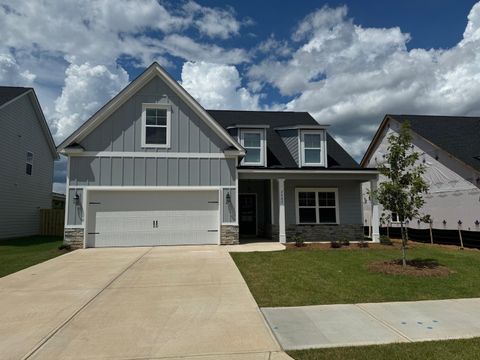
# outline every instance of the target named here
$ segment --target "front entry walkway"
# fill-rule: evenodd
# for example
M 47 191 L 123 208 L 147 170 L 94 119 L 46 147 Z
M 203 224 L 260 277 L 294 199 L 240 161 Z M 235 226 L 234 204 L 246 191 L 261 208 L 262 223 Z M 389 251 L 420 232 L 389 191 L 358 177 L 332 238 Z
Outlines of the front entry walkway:
M 381 344 L 390 343 L 454 339 L 480 337 L 480 299 L 462 299 L 407 302 L 352 304 L 310 306 L 278 308 L 261 308 L 282 347 L 287 350 Z
M 172 247 L 78 250 L 0 279 L 0 352 L 2 359 L 164 359 L 200 359 L 205 360 L 290 359 L 282 352 L 226 248 L 217 246 Z

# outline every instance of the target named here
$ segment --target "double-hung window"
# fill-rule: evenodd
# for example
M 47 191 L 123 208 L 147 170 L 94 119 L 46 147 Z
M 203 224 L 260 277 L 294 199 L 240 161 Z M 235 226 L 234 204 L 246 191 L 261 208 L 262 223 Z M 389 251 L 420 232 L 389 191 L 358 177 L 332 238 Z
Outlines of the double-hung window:
M 33 169 L 33 153 L 29 151 L 28 151 L 26 155 L 26 174 L 28 175 L 32 175 Z
M 242 161 L 242 165 L 265 166 L 265 152 L 264 129 L 247 129 L 249 130 L 242 129 L 240 135 L 241 145 L 246 149 L 246 154 Z
M 324 153 L 325 141 L 324 136 L 324 131 L 312 130 L 302 130 L 301 133 L 301 154 L 302 166 L 324 166 L 325 164 L 324 157 L 325 159 Z
M 143 104 L 142 113 L 142 147 L 157 147 L 166 148 L 170 146 L 170 133 L 171 111 L 169 106 L 154 104 Z
M 296 206 L 297 224 L 338 224 L 338 193 L 337 189 L 321 189 L 323 188 L 303 189 L 296 189 Z

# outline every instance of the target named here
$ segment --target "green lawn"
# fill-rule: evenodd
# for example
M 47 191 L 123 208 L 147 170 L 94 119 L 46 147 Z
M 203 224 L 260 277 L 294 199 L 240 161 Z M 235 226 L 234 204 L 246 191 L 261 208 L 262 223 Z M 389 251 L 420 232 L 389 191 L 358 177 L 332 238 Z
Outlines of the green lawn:
M 290 250 L 274 252 L 230 253 L 239 268 L 259 306 L 265 307 L 347 303 L 398 301 L 480 297 L 480 251 L 449 249 L 436 246 L 416 245 L 406 253 L 409 258 L 435 259 L 455 272 L 449 276 L 441 278 L 437 277 L 422 278 L 405 276 L 395 276 L 369 272 L 366 268 L 368 262 L 400 258 L 399 249 L 385 247 L 380 249 L 361 249 L 348 251 L 336 249 L 320 250 Z
M 300 351 L 291 351 L 287 353 L 296 360 L 362 360 L 366 359 L 377 360 L 389 359 L 390 360 L 401 360 L 405 359 L 414 360 L 454 360 L 479 359 L 480 353 L 480 338 L 472 339 L 440 341 L 394 344 L 370 346 L 304 350 Z
M 59 250 L 58 248 L 62 243 L 62 237 L 36 236 L 32 236 L 30 237 L 18 238 L 12 239 L 0 240 L 0 278 L 6 275 L 47 260 L 54 257 L 64 254 L 66 250 Z

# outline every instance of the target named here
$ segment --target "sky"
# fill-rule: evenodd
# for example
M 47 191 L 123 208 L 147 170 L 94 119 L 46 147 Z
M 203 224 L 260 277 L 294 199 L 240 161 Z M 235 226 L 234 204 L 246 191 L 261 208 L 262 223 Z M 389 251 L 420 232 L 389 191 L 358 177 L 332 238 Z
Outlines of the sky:
M 8 1 L 0 0 L 0 85 L 34 86 L 57 145 L 154 61 L 158 62 L 207 109 L 275 110 L 308 111 L 319 123 L 331 125 L 329 131 L 357 161 L 361 158 L 385 113 L 464 115 L 480 115 L 480 2 L 468 0 L 404 0 L 400 2 L 374 0 L 290 1 L 235 1 L 89 0 L 77 1 L 26 0 Z M 55 165 L 54 191 L 64 192 L 66 164 L 64 159 Z

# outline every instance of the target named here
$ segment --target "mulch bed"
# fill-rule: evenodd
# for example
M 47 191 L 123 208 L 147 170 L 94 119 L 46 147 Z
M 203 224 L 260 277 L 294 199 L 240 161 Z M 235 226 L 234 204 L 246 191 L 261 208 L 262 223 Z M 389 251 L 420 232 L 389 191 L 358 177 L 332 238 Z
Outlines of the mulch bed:
M 348 246 L 344 245 L 339 248 L 332 248 L 331 243 L 329 242 L 317 242 L 315 243 L 305 243 L 303 246 L 299 247 L 296 246 L 295 243 L 289 243 L 285 244 L 287 250 L 326 250 L 345 251 L 352 250 L 375 249 L 390 249 L 394 246 L 390 245 L 385 245 L 377 243 L 365 242 L 366 247 L 362 247 L 357 243 L 351 243 Z
M 403 275 L 419 277 L 445 277 L 455 272 L 445 266 L 438 264 L 437 260 L 427 259 L 419 259 L 407 260 L 407 266 L 404 268 L 402 264 L 402 259 L 398 260 L 382 261 L 372 263 L 367 266 L 368 270 L 374 272 L 378 272 L 389 275 Z

